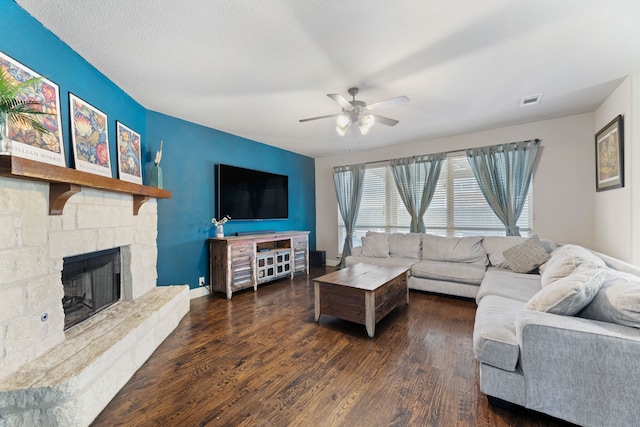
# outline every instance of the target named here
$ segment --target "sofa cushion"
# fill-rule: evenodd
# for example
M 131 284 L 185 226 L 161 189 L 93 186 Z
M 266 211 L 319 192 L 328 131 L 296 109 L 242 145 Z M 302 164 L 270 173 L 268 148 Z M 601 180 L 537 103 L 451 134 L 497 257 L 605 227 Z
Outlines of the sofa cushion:
M 537 235 L 534 235 L 523 242 L 512 247 L 504 251 L 503 254 L 509 265 L 511 270 L 518 273 L 528 273 L 536 269 L 536 268 L 550 259 L 550 255 L 546 251 L 542 245 Z
M 366 236 L 378 236 L 385 237 L 387 240 L 390 234 L 386 232 L 371 231 L 367 231 L 366 234 Z
M 483 240 L 482 244 L 488 256 L 489 261 L 491 265 L 500 268 L 509 268 L 508 262 L 503 254 L 504 251 L 512 247 L 525 241 L 526 237 L 512 236 L 485 236 Z
M 411 266 L 411 275 L 415 277 L 464 283 L 480 285 L 484 276 L 485 270 L 485 265 L 454 262 L 447 262 L 439 261 L 423 260 Z
M 524 303 L 499 296 L 489 295 L 482 299 L 477 309 L 473 334 L 473 348 L 476 359 L 483 363 L 491 365 L 504 370 L 515 371 L 519 356 L 519 349 L 515 327 L 517 314 L 522 310 Z
M 604 283 L 594 298 L 579 315 L 584 318 L 640 328 L 640 277 L 634 275 L 613 270 L 607 270 L 607 272 Z
M 604 281 L 606 274 L 606 269 L 594 269 L 590 266 L 585 264 L 579 267 L 571 274 L 544 287 L 526 304 L 525 308 L 560 315 L 573 316 L 589 304 L 598 292 Z
M 387 258 L 378 258 L 358 256 L 352 256 L 347 257 L 345 261 L 346 266 L 351 266 L 360 263 L 362 263 L 383 266 L 394 266 L 403 267 L 409 269 L 416 261 L 415 259 L 391 257 Z
M 389 257 L 389 242 L 388 235 L 384 234 L 372 234 L 374 235 L 364 236 L 361 238 L 362 246 L 361 256 L 371 257 L 378 258 L 385 258 Z
M 505 269 L 501 269 L 494 267 L 490 267 L 485 274 L 478 293 L 475 298 L 478 304 L 482 298 L 488 295 L 496 295 L 526 303 L 541 289 L 540 280 L 540 275 L 534 274 L 530 274 L 516 273 L 511 270 Z
M 422 260 L 455 262 L 462 263 L 475 263 L 485 265 L 487 260 L 486 253 L 482 245 L 483 236 L 457 237 L 452 237 L 448 238 L 429 234 L 422 234 Z
M 389 252 L 391 257 L 409 258 L 418 259 L 420 258 L 421 248 L 421 241 L 420 234 L 414 233 L 402 234 L 404 233 L 393 233 L 389 235 Z
M 551 253 L 551 258 L 544 265 L 540 266 L 541 277 L 541 283 L 543 287 L 550 285 L 553 282 L 569 275 L 579 267 L 584 264 L 588 264 L 590 268 L 603 268 L 607 266 L 604 261 L 588 250 L 577 245 L 566 244 L 556 249 Z

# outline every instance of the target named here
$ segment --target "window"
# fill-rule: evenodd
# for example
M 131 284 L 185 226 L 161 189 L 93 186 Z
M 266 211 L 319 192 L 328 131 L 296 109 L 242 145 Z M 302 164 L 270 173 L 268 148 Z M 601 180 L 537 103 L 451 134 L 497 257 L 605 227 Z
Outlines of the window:
M 424 217 L 427 232 L 441 236 L 458 237 L 473 235 L 505 235 L 504 226 L 491 209 L 482 194 L 465 154 L 449 155 L 443 163 L 436 191 Z M 352 242 L 354 247 L 360 245 L 360 239 L 368 231 L 408 233 L 411 219 L 397 191 L 391 170 L 388 164 L 384 165 L 378 164 L 368 168 L 365 173 L 363 194 Z M 523 237 L 530 235 L 532 222 L 531 195 L 532 191 L 530 185 L 526 203 L 517 224 Z M 341 253 L 346 232 L 342 218 L 338 210 L 339 225 L 338 249 Z

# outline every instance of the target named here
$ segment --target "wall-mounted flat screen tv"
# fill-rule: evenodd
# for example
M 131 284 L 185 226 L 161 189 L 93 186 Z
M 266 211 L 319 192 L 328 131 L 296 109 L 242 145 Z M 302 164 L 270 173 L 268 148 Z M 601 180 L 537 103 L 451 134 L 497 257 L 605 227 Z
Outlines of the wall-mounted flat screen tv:
M 288 219 L 288 176 L 222 164 L 218 164 L 217 169 L 217 219 L 228 215 L 234 220 Z

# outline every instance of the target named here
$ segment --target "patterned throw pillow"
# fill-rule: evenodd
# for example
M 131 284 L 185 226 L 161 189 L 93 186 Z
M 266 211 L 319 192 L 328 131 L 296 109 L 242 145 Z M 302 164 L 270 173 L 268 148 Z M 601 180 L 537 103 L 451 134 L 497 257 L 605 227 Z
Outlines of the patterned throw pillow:
M 511 270 L 518 273 L 528 273 L 534 270 L 539 266 L 549 260 L 550 256 L 543 247 L 537 235 L 534 235 L 520 244 L 514 246 L 504 251 L 503 254 L 509 265 Z

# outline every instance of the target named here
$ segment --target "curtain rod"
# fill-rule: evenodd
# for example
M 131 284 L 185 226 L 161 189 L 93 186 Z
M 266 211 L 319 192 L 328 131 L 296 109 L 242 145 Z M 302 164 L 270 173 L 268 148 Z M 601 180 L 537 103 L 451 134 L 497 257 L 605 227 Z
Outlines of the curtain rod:
M 436 154 L 443 154 L 447 155 L 460 153 L 461 154 L 465 153 L 465 149 L 459 149 L 457 150 L 453 150 L 435 153 L 416 155 L 417 156 L 429 155 Z M 365 162 L 364 164 L 367 165 L 372 164 L 389 162 L 392 159 L 387 159 L 383 160 Z M 411 156 L 406 156 L 409 157 L 413 157 Z
M 435 153 L 423 154 L 422 155 L 439 154 L 443 154 L 447 155 L 460 153 L 461 154 L 465 153 L 467 149 L 457 149 L 453 150 Z M 527 142 L 532 141 L 539 142 L 539 139 L 535 138 L 535 139 L 526 140 L 513 142 L 502 144 L 497 144 L 489 146 L 473 147 L 474 148 L 483 148 L 498 145 L 512 144 L 518 142 Z M 389 162 L 392 159 L 384 159 L 382 160 L 372 161 L 363 163 L 366 165 Z M 412 156 L 407 156 L 410 157 Z

